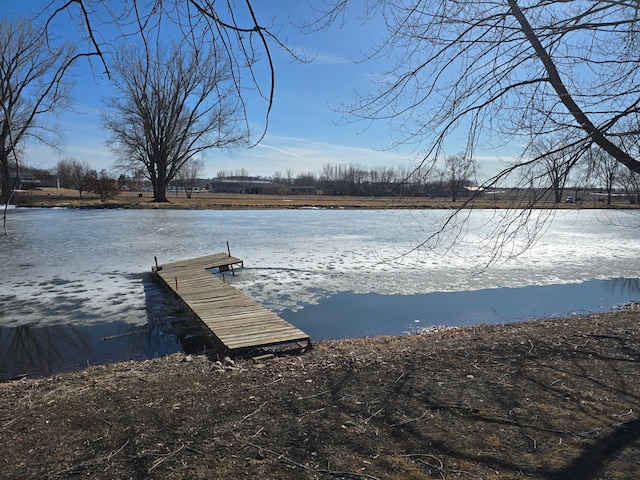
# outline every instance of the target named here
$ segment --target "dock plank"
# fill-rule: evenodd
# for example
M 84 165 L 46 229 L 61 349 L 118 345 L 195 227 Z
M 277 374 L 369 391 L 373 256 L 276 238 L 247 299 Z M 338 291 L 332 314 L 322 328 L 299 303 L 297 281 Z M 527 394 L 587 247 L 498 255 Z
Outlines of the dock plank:
M 287 322 L 257 302 L 213 274 L 210 270 L 225 271 L 244 267 L 243 260 L 231 256 L 225 253 L 218 253 L 186 260 L 158 265 L 153 269 L 156 276 L 167 289 L 174 293 L 191 312 L 228 351 L 275 345 L 304 343 L 311 347 L 310 337 L 301 330 Z

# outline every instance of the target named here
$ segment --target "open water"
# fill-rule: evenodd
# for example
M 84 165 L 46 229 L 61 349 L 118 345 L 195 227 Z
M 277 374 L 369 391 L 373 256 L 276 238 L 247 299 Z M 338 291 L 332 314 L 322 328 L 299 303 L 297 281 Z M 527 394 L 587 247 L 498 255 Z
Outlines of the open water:
M 562 211 L 547 219 L 547 211 L 536 212 L 527 227 L 539 229 L 536 243 L 528 246 L 531 231 L 502 248 L 499 261 L 486 268 L 497 248 L 491 243 L 500 238 L 495 226 L 503 211 L 470 211 L 468 221 L 446 231 L 457 235 L 453 249 L 450 241 L 416 250 L 449 211 L 280 210 L 226 211 L 14 209 L 8 215 L 9 238 L 0 239 L 0 380 L 24 373 L 39 375 L 104 362 L 154 357 L 190 348 L 198 333 L 166 293 L 151 280 L 150 272 L 156 256 L 160 264 L 226 250 L 228 240 L 233 255 L 244 259 L 246 268 L 226 280 L 311 335 L 313 340 L 408 333 L 443 325 L 453 326 L 526 320 L 535 318 L 605 311 L 638 298 L 639 218 L 630 211 Z M 527 246 L 524 254 L 514 255 Z

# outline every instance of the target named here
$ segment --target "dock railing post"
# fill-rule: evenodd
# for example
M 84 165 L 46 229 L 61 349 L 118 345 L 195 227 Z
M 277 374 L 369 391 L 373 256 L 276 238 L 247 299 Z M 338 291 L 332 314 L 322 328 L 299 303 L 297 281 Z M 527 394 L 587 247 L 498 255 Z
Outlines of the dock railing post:
M 228 256 L 231 257 L 230 248 L 230 246 L 229 241 L 226 242 L 227 246 Z

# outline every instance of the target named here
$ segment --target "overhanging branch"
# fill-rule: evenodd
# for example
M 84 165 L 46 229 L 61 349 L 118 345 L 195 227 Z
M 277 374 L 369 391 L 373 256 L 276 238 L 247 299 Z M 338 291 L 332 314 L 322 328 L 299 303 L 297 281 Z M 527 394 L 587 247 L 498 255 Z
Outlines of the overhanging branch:
M 552 58 L 541 43 L 531 25 L 518 5 L 516 0 L 507 0 L 513 15 L 520 25 L 524 34 L 542 63 L 548 75 L 549 82 L 557 94 L 560 100 L 581 127 L 593 140 L 601 148 L 633 172 L 640 172 L 640 162 L 632 157 L 626 152 L 610 141 L 599 128 L 597 128 L 585 113 L 577 104 L 567 89 L 560 75 Z

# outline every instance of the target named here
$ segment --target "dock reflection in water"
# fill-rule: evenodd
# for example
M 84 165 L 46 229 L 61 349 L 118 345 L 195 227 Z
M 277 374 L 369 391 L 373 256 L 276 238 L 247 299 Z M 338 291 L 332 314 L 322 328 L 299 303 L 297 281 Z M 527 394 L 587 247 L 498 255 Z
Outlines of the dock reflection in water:
M 21 375 L 42 376 L 61 371 L 78 369 L 90 365 L 132 359 L 143 359 L 180 351 L 175 339 L 163 334 L 159 328 L 139 327 L 117 322 L 90 326 L 60 325 L 42 327 L 25 325 L 16 327 L 0 327 L 0 381 Z
M 146 307 L 143 311 L 147 318 L 141 318 L 138 324 L 120 321 L 96 322 L 75 322 L 53 325 L 39 325 L 23 324 L 15 326 L 0 326 L 0 381 L 23 375 L 34 376 L 43 376 L 62 371 L 75 370 L 88 366 L 120 361 L 147 359 L 183 351 L 183 342 L 189 339 L 194 329 L 191 321 L 184 316 L 170 296 L 164 294 L 161 288 L 152 281 L 149 274 L 138 274 L 137 279 L 143 284 Z M 51 306 L 57 318 L 66 314 L 72 319 L 79 306 L 66 302 L 60 302 Z

